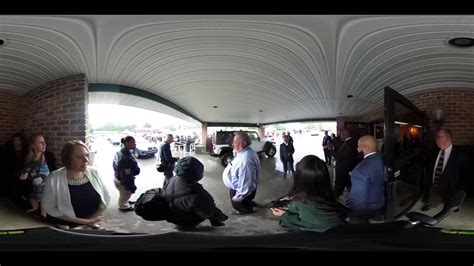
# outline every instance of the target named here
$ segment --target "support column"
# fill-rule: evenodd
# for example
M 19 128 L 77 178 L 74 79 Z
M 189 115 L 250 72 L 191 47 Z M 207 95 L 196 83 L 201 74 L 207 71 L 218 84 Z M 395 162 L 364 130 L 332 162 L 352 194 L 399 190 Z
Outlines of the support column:
M 199 144 L 204 145 L 206 145 L 207 135 L 207 127 L 208 123 L 206 122 L 202 122 L 201 133 L 201 143 Z
M 208 123 L 206 122 L 202 122 L 201 133 L 201 140 L 200 144 L 196 147 L 196 152 L 200 153 L 204 153 L 206 152 L 207 138 L 207 131 Z
M 258 124 L 257 130 L 259 135 L 262 141 L 265 137 L 265 129 L 264 125 L 260 124 L 259 126 Z

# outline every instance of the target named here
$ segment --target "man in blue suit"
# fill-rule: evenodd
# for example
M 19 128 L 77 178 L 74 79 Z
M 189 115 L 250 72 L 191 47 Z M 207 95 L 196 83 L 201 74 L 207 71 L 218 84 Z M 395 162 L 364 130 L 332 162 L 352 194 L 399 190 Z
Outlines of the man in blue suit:
M 376 152 L 376 143 L 375 138 L 369 135 L 364 135 L 358 141 L 358 152 L 363 154 L 364 158 L 351 172 L 351 176 L 352 188 L 349 193 L 348 198 L 348 205 L 351 210 L 351 213 L 349 217 L 349 223 L 368 223 L 369 219 L 380 215 L 383 208 L 385 200 L 384 197 L 384 174 L 383 161 L 381 155 Z

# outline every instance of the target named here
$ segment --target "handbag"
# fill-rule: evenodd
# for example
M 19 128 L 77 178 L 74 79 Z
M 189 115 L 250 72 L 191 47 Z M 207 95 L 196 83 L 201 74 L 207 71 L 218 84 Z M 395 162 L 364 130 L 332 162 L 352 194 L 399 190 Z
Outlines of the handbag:
M 163 172 L 172 166 L 172 164 L 166 162 L 164 163 L 160 163 L 157 168 L 158 173 L 159 172 Z

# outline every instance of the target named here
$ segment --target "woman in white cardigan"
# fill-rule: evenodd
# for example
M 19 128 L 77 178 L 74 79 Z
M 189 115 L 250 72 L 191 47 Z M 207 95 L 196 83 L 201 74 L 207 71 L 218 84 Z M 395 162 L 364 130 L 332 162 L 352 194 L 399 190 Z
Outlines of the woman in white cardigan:
M 63 148 L 61 154 L 63 167 L 51 173 L 46 180 L 43 196 L 41 204 L 43 211 L 47 213 L 47 220 L 54 223 L 63 228 L 67 228 L 70 226 L 86 225 L 97 230 L 101 228 L 102 215 L 110 200 L 109 194 L 96 169 L 88 165 L 89 163 L 89 152 L 87 146 L 81 141 L 69 141 Z

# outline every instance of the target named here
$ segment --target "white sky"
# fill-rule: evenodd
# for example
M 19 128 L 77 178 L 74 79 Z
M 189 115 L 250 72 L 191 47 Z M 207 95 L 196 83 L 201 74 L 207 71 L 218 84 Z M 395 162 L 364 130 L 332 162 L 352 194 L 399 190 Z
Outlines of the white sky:
M 89 104 L 88 107 L 89 117 L 89 121 L 93 128 L 101 127 L 108 123 L 113 123 L 125 126 L 126 125 L 136 124 L 138 127 L 142 127 L 146 123 L 151 124 L 153 128 L 161 128 L 167 125 L 173 124 L 174 126 L 179 125 L 184 125 L 188 126 L 193 124 L 188 122 L 168 115 L 144 109 L 120 105 L 108 104 Z
M 164 114 L 144 109 L 122 105 L 106 104 L 89 104 L 88 107 L 89 117 L 89 121 L 93 128 L 97 128 L 103 126 L 108 123 L 112 123 L 122 125 L 124 126 L 134 124 L 141 128 L 146 123 L 151 124 L 153 128 L 165 128 L 171 125 L 176 128 L 178 125 L 187 126 L 195 125 L 189 122 Z M 336 132 L 336 122 L 315 122 L 322 124 L 323 130 L 328 130 L 332 133 Z M 295 123 L 286 124 L 287 129 L 296 129 L 304 127 L 304 123 Z M 273 129 L 272 128 L 271 124 L 268 129 L 269 130 Z

